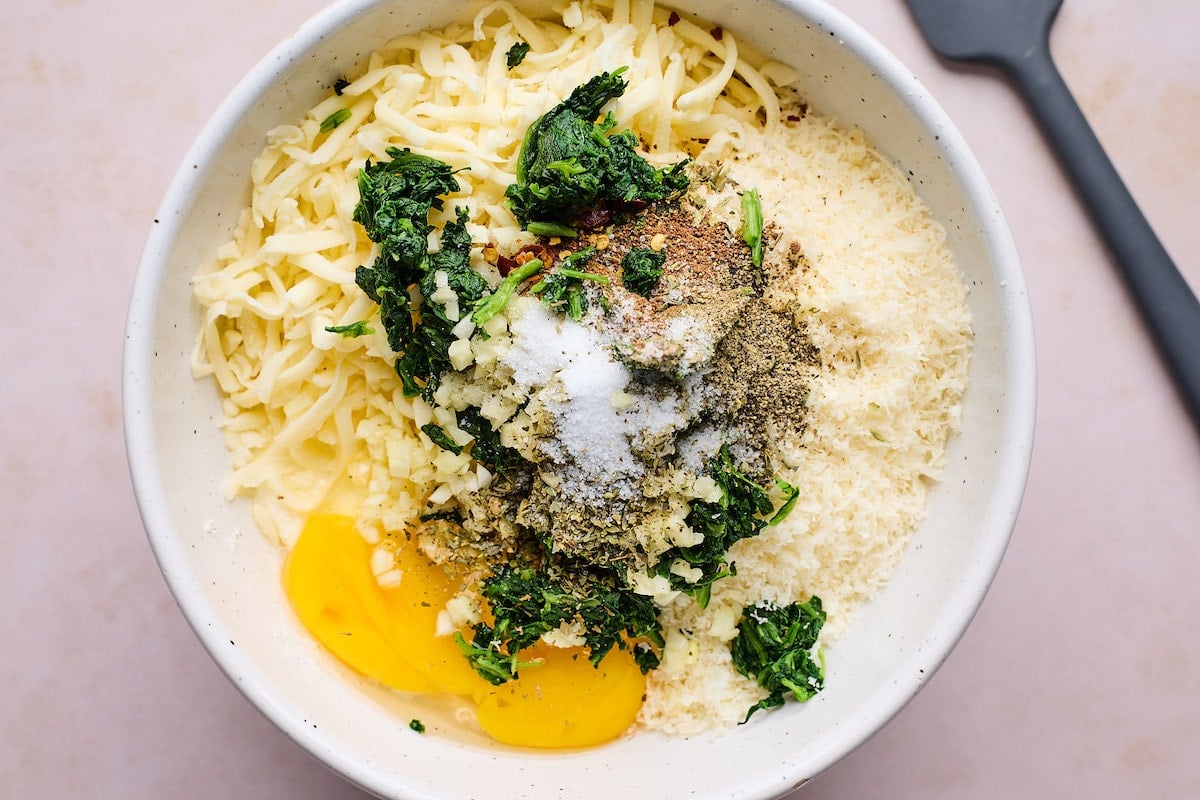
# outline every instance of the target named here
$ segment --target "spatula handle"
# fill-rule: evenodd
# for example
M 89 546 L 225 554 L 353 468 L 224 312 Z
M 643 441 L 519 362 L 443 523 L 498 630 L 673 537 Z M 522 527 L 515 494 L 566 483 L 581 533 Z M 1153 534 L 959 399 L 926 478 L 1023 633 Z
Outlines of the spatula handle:
M 1078 106 L 1049 55 L 1048 47 L 1028 53 L 1024 58 L 1006 64 L 1116 260 L 1196 425 L 1200 428 L 1200 303 L 1181 275 L 1130 194 Z

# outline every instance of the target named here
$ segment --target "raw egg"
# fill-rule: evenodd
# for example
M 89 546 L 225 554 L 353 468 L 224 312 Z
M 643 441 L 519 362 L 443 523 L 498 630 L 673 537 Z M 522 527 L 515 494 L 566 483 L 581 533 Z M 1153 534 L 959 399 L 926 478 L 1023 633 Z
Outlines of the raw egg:
M 557 648 L 539 644 L 522 652 L 522 660 L 541 659 L 541 665 L 522 669 L 517 679 L 491 689 L 478 705 L 478 719 L 484 730 L 496 740 L 509 744 L 533 747 L 579 747 L 595 745 L 616 738 L 632 724 L 641 706 L 645 688 L 645 678 L 630 653 L 618 650 L 610 651 L 597 667 L 592 666 L 585 648 Z
M 451 633 L 439 635 L 438 615 L 459 589 L 443 569 L 425 558 L 410 541 L 399 542 L 394 554 L 399 583 L 381 587 L 371 564 L 374 547 L 359 534 L 351 517 L 319 512 L 310 517 L 287 560 L 284 572 L 284 589 L 302 624 L 325 648 L 356 671 L 390 688 L 408 692 L 465 696 L 476 704 L 479 725 L 497 741 L 520 746 L 551 748 L 591 746 L 616 738 L 632 724 L 642 704 L 646 681 L 629 652 L 612 650 L 597 667 L 593 667 L 584 648 L 556 648 L 540 644 L 521 652 L 520 661 L 538 663 L 521 669 L 518 679 L 493 687 L 471 668 Z

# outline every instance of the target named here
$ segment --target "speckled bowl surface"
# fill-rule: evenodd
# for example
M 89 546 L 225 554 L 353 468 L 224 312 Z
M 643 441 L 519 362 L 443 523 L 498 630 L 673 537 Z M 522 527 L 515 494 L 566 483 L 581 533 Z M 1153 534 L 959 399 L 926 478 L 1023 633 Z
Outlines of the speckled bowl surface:
M 220 403 L 211 381 L 193 381 L 188 362 L 200 315 L 190 296 L 190 277 L 229 235 L 249 192 L 248 169 L 271 127 L 300 118 L 339 74 L 353 74 L 368 53 L 396 35 L 469 19 L 481 4 L 455 0 L 354 0 L 329 7 L 278 46 L 234 90 L 197 138 L 166 194 L 138 271 L 128 320 L 124 383 L 126 436 L 131 472 L 149 540 L 176 600 L 203 644 L 239 690 L 281 730 L 345 778 L 384 798 L 524 797 L 535 800 L 627 797 L 762 798 L 780 795 L 830 767 L 883 726 L 938 669 L 974 615 L 1000 563 L 1016 518 L 1033 441 L 1034 357 L 1031 318 L 1017 256 L 996 199 L 958 132 L 908 70 L 854 23 L 818 0 L 697 0 L 674 5 L 711 19 L 797 71 L 812 106 L 862 128 L 872 142 L 904 170 L 943 226 L 968 284 L 977 334 L 961 434 L 950 444 L 946 477 L 930 496 L 928 517 L 889 585 L 831 652 L 826 690 L 808 704 L 791 704 L 733 732 L 678 739 L 639 733 L 602 747 L 578 752 L 532 752 L 437 734 L 437 711 L 370 687 L 325 659 L 291 615 L 279 585 L 281 554 L 255 530 L 246 504 L 226 501 L 222 486 L 229 466 L 218 428 Z M 433 721 L 431 734 L 415 736 L 404 723 L 414 715 Z

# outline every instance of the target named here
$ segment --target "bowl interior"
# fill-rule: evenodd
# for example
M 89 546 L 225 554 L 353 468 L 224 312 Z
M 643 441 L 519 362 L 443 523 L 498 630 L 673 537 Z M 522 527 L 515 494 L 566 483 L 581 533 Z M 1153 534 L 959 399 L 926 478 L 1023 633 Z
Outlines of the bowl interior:
M 323 655 L 293 619 L 280 586 L 281 555 L 255 529 L 245 503 L 227 501 L 222 487 L 229 466 L 218 428 L 220 402 L 212 382 L 192 380 L 189 362 L 199 315 L 190 295 L 190 277 L 229 235 L 248 196 L 248 169 L 271 127 L 301 117 L 340 75 L 352 74 L 369 53 L 395 35 L 471 18 L 480 4 L 457 1 L 364 2 L 338 4 L 318 16 L 268 56 L 226 101 L 196 142 L 167 194 L 137 276 L 127 334 L 125 389 L 127 441 L 137 496 L 152 545 L 181 608 L 211 654 L 243 692 L 286 733 L 347 778 L 384 796 L 465 798 L 492 784 L 529 798 L 610 796 L 616 787 L 636 786 L 651 796 L 767 797 L 782 792 L 827 768 L 872 734 L 903 706 L 948 654 L 981 601 L 1010 535 L 1024 483 L 1032 435 L 1033 353 L 1028 309 L 1016 255 L 995 200 L 961 138 L 911 74 L 849 20 L 815 0 L 675 3 L 727 27 L 765 53 L 798 69 L 807 100 L 820 111 L 862 128 L 872 143 L 903 168 L 945 229 L 969 287 L 976 337 L 961 434 L 950 445 L 945 479 L 930 495 L 928 516 L 890 584 L 829 654 L 827 689 L 809 704 L 793 704 L 730 734 L 678 739 L 643 734 L 584 752 L 543 754 L 439 735 L 439 711 L 367 687 Z M 415 736 L 405 723 L 416 715 L 430 724 L 430 734 Z

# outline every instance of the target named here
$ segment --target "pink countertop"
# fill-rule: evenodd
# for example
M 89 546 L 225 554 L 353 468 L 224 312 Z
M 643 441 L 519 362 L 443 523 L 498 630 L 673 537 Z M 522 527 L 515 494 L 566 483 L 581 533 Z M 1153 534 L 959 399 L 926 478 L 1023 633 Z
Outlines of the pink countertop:
M 0 28 L 0 76 L 5 104 L 0 160 L 3 266 L 10 279 L 0 326 L 0 506 L 6 527 L 0 551 L 0 796 L 18 798 L 364 798 L 278 733 L 227 683 L 186 626 L 156 568 L 134 504 L 123 453 L 119 385 L 125 308 L 141 246 L 166 185 L 192 138 L 226 92 L 271 46 L 324 4 L 322 0 L 208 0 L 202 3 L 51 0 L 11 5 Z M 835 0 L 840 7 L 897 54 L 937 96 L 972 146 L 1002 201 L 1024 262 L 1038 335 L 1040 377 L 1036 449 L 1025 504 L 1005 564 L 971 629 L 928 687 L 880 734 L 800 794 L 805 798 L 1200 797 L 1200 580 L 1200 440 L 1162 369 L 1111 263 L 1027 114 L 1007 85 L 987 74 L 949 71 L 932 58 L 900 0 Z M 1052 43 L 1061 69 L 1146 214 L 1194 287 L 1200 284 L 1200 7 L 1195 1 L 1068 0 L 1056 25 Z

